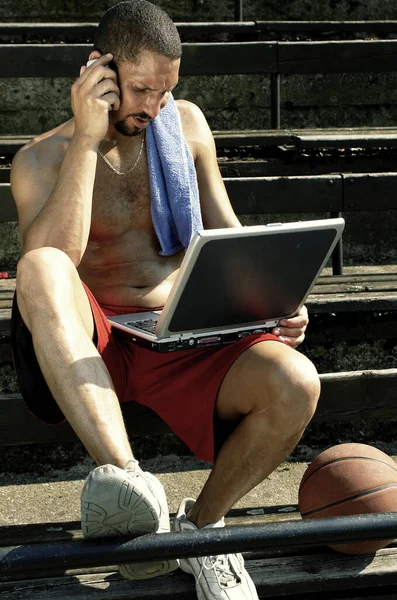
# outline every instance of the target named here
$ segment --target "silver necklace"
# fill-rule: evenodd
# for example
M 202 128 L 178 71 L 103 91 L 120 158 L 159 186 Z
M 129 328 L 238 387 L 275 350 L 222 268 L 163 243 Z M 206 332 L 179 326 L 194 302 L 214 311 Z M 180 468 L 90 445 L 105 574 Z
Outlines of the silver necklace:
M 143 129 L 141 133 L 142 139 L 139 151 L 136 159 L 133 165 L 126 171 L 122 172 L 115 168 L 114 166 L 108 159 L 101 151 L 98 147 L 98 152 L 104 161 L 113 172 L 120 176 L 125 175 L 133 171 L 137 165 L 140 159 L 143 150 L 145 137 L 144 135 L 144 131 Z

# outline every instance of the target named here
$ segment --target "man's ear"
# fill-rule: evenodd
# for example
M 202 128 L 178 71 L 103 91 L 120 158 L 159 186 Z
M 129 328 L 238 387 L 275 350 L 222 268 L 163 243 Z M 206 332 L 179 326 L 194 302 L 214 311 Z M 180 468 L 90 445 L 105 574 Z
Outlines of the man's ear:
M 94 60 L 100 58 L 102 55 L 99 51 L 95 50 L 90 53 L 87 61 Z M 80 71 L 80 77 L 84 71 L 85 71 L 87 67 L 87 63 L 85 65 L 81 66 Z
M 100 58 L 103 55 L 97 50 L 93 50 L 90 54 L 88 58 L 88 60 L 92 60 Z

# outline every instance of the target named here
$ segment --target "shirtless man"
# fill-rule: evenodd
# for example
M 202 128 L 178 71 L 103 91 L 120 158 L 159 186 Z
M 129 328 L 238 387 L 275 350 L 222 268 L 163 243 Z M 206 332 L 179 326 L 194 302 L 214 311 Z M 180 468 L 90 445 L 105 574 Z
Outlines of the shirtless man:
M 12 169 L 12 190 L 18 209 L 20 233 L 24 254 L 18 265 L 16 301 L 14 305 L 14 357 L 27 406 L 41 419 L 54 423 L 67 419 L 98 466 L 87 478 L 82 493 L 82 530 L 87 537 L 169 530 L 168 508 L 161 483 L 152 475 L 142 471 L 133 456 L 118 402 L 136 400 L 154 408 L 201 459 L 213 462 L 213 469 L 197 500 L 184 499 L 175 521 L 175 530 L 196 530 L 203 527 L 223 526 L 223 516 L 238 500 L 270 474 L 292 451 L 313 415 L 319 395 L 319 377 L 310 361 L 294 349 L 303 339 L 308 320 L 305 307 L 296 317 L 285 320 L 271 334 L 251 336 L 228 346 L 161 354 L 144 349 L 113 334 L 104 315 L 163 306 L 183 258 L 183 252 L 161 257 L 151 216 L 145 130 L 166 104 L 178 81 L 181 47 L 176 27 L 165 13 L 145 0 L 131 0 L 112 7 L 101 20 L 93 52 L 86 58 L 99 60 L 82 69 L 71 91 L 73 119 L 34 139 L 16 155 Z M 182 130 L 195 163 L 203 222 L 206 228 L 237 227 L 241 225 L 232 209 L 217 166 L 215 146 L 208 124 L 199 108 L 190 102 L 177 101 Z M 180 568 L 195 575 L 199 598 L 240 600 L 258 598 L 240 555 L 180 560 Z M 119 569 L 126 578 L 145 578 L 168 572 L 179 565 L 175 560 L 141 565 L 124 565 Z

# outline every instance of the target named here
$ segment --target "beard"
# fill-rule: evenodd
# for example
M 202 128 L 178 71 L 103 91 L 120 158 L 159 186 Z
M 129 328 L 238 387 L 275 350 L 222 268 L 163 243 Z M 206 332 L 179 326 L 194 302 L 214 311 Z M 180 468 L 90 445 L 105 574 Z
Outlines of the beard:
M 140 135 L 142 131 L 142 129 L 135 125 L 131 126 L 128 125 L 127 122 L 128 117 L 138 117 L 147 120 L 151 120 L 149 116 L 145 113 L 141 113 L 137 114 L 132 114 L 128 115 L 125 119 L 118 121 L 113 125 L 117 132 L 127 137 L 132 137 Z

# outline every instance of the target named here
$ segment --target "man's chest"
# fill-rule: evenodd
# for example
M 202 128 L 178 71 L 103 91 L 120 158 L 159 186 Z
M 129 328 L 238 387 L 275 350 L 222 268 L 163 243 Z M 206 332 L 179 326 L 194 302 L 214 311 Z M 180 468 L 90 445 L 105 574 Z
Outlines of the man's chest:
M 91 226 L 91 233 L 106 231 L 115 235 L 121 234 L 131 229 L 149 229 L 153 228 L 150 209 L 151 200 L 150 187 L 147 168 L 140 168 L 131 173 L 120 175 L 114 173 L 105 165 L 98 165 L 93 194 L 93 198 Z

